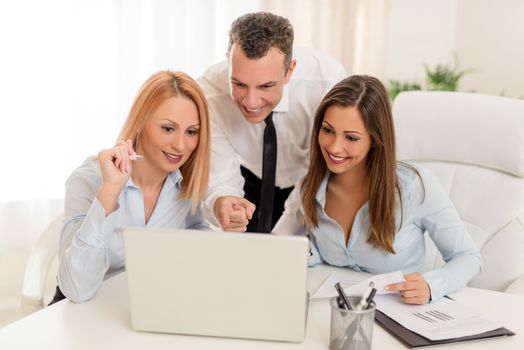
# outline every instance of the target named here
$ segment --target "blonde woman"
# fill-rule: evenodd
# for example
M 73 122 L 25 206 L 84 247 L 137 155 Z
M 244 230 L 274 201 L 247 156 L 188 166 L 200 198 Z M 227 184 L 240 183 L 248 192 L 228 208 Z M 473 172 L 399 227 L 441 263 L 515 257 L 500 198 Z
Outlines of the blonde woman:
M 106 275 L 124 268 L 123 242 L 120 229 L 125 226 L 160 228 L 207 228 L 199 207 L 200 200 L 207 190 L 210 156 L 208 109 L 203 93 L 195 81 L 183 72 L 161 71 L 150 77 L 144 84 L 138 94 L 120 134 L 118 143 L 114 147 L 100 151 L 97 157 L 89 158 L 71 174 L 66 184 L 65 207 L 65 218 L 60 240 L 58 282 L 59 286 L 55 300 L 62 298 L 61 293 L 74 302 L 83 302 L 93 298 Z
M 351 76 L 335 85 L 327 94 L 317 109 L 312 136 L 309 169 L 300 188 L 300 195 L 295 195 L 295 202 L 302 206 L 289 206 L 274 231 L 280 233 L 302 233 L 311 236 L 313 255 L 309 264 L 324 263 L 377 274 L 401 270 L 407 282 L 387 286 L 389 291 L 399 291 L 401 300 L 407 303 L 422 304 L 459 290 L 480 270 L 481 262 L 479 251 L 471 239 L 454 206 L 435 178 L 426 170 L 396 161 L 395 135 L 389 98 L 382 83 L 375 78 L 367 76 Z M 426 230 L 446 261 L 443 267 L 429 271 L 423 271 L 425 248 L 424 234 Z

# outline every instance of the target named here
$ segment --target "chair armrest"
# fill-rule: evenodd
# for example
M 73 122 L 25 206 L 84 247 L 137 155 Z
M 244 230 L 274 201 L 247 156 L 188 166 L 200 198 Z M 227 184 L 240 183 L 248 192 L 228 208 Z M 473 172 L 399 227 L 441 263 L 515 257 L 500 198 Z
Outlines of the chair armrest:
M 39 237 L 28 258 L 23 283 L 21 299 L 21 307 L 23 312 L 27 314 L 34 312 L 44 307 L 44 286 L 49 266 L 58 253 L 59 245 L 59 239 L 64 215 L 60 214 L 50 224 Z
M 509 286 L 508 286 L 504 292 L 513 294 L 522 295 L 524 296 L 524 274 L 515 279 Z

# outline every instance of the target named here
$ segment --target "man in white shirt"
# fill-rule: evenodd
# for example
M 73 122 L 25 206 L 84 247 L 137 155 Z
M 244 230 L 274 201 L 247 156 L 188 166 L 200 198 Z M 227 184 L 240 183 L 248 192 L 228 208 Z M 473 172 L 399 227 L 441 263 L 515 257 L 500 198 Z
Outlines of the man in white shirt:
M 209 105 L 211 122 L 212 152 L 210 186 L 203 210 L 210 221 L 220 224 L 224 230 L 235 231 L 269 232 L 283 212 L 284 203 L 294 186 L 305 174 L 308 166 L 311 131 L 315 111 L 322 98 L 334 84 L 346 77 L 346 72 L 340 63 L 323 53 L 312 49 L 293 49 L 293 28 L 287 19 L 270 13 L 259 12 L 243 15 L 234 21 L 229 33 L 230 38 L 227 60 L 211 66 L 198 81 L 205 93 Z M 276 151 L 271 143 L 271 133 L 276 134 Z M 276 170 L 269 162 L 276 154 Z M 265 133 L 270 135 L 266 141 Z

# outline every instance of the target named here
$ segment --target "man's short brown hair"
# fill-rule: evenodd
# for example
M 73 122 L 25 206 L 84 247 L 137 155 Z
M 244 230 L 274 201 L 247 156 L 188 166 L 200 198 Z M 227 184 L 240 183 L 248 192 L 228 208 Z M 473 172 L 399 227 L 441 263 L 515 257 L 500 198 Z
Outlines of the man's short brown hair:
M 292 57 L 292 49 L 294 37 L 293 27 L 288 19 L 268 12 L 257 12 L 246 14 L 236 19 L 232 24 L 229 34 L 229 46 L 228 51 L 229 53 L 234 42 L 241 48 L 246 57 L 253 59 L 264 57 L 273 46 L 278 49 L 284 54 L 285 58 L 284 62 L 286 70 L 289 68 Z

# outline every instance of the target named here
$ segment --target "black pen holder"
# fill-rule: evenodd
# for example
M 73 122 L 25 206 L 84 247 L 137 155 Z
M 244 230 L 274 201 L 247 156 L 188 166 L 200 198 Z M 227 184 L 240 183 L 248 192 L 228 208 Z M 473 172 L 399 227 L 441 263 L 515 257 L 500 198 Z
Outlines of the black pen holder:
M 371 350 L 375 308 L 373 301 L 366 310 L 349 310 L 340 308 L 336 297 L 330 299 L 331 311 L 331 326 L 329 350 Z M 353 305 L 357 305 L 360 300 L 360 297 L 349 297 L 350 300 Z

